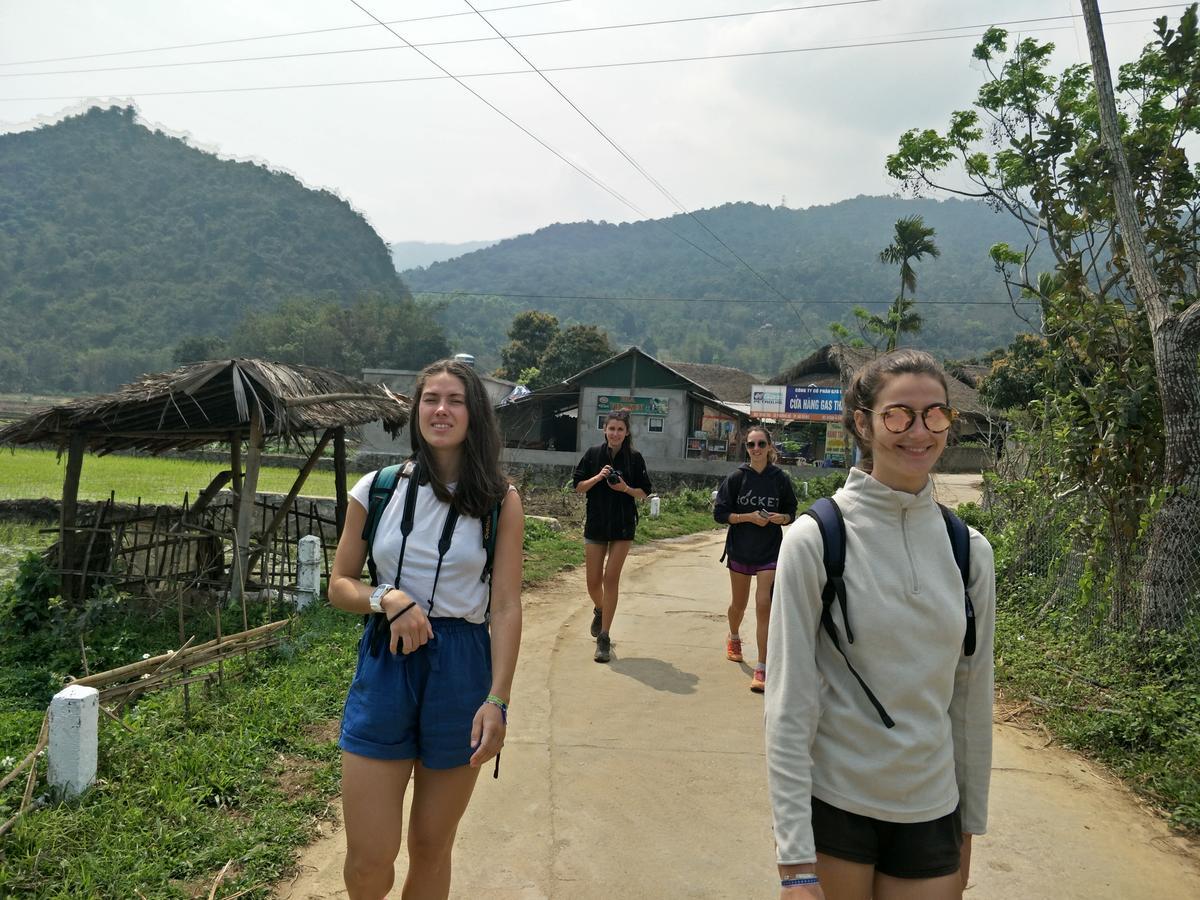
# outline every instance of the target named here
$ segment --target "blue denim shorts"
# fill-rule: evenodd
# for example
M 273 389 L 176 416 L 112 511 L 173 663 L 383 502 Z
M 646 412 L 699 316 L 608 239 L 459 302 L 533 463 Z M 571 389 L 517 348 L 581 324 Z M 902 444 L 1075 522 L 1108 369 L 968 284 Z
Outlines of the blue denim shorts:
M 342 750 L 366 757 L 389 760 L 418 759 L 429 769 L 447 769 L 467 765 L 472 754 L 471 731 L 474 716 L 490 691 L 492 674 L 488 626 L 457 618 L 431 618 L 435 638 L 411 654 L 392 654 L 384 642 L 375 656 L 370 654 L 371 626 L 370 620 L 360 642 L 357 667 L 344 707 L 339 745 Z

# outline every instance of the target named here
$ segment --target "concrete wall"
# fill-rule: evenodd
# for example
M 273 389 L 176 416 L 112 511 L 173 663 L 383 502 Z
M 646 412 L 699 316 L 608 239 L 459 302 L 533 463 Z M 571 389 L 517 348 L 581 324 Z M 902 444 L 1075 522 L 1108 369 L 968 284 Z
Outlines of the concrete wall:
M 662 433 L 649 433 L 648 428 L 648 416 L 630 415 L 630 421 L 634 447 L 649 461 L 651 457 L 683 457 L 684 442 L 689 432 L 688 398 L 685 391 L 660 388 L 639 388 L 634 392 L 638 396 L 651 396 L 668 400 L 668 409 Z M 627 387 L 582 387 L 580 393 L 578 428 L 578 446 L 580 455 L 587 448 L 602 442 L 604 432 L 597 427 L 598 416 L 597 399 L 600 395 L 629 395 Z

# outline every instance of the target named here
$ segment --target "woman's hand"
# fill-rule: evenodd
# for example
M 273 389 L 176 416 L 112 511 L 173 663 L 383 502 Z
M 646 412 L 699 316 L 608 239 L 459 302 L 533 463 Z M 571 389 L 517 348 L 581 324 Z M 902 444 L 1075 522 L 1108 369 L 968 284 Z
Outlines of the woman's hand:
M 609 474 L 613 471 L 613 467 L 610 465 L 605 465 L 595 477 L 598 480 L 606 480 Z
M 623 493 L 628 493 L 629 488 L 625 481 L 619 475 L 615 482 L 609 480 L 608 485 L 610 489 Z
M 391 622 L 389 648 L 393 654 L 401 653 L 406 654 L 413 652 L 433 638 L 433 630 L 424 610 L 417 603 L 400 616 L 392 620 L 394 616 L 414 602 L 408 594 L 398 589 L 393 589 L 384 596 L 381 603 L 384 613 Z
M 506 734 L 506 726 L 501 709 L 493 703 L 484 702 L 479 708 L 474 716 L 471 735 L 471 745 L 474 751 L 469 761 L 470 767 L 480 767 L 498 754 L 503 746 Z
M 772 513 L 769 517 L 768 522 L 772 524 L 783 526 L 788 524 L 791 520 L 790 515 L 783 513 Z

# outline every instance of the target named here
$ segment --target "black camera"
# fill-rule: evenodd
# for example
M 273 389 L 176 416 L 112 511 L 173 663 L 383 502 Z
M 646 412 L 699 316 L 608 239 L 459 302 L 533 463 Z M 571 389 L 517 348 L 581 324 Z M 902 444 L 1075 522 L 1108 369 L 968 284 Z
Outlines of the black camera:
M 612 468 L 606 477 L 606 481 L 610 484 L 617 484 L 622 478 L 620 471 Z

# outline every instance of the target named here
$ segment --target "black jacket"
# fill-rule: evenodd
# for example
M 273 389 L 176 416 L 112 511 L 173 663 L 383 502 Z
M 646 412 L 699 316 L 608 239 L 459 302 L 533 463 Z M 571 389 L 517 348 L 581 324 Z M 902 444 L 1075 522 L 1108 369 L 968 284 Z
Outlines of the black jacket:
M 794 520 L 798 504 L 790 477 L 775 465 L 769 464 L 762 473 L 757 473 L 749 463 L 745 463 L 724 479 L 720 487 L 714 509 L 714 518 L 718 523 L 727 524 L 732 513 L 751 513 L 764 509 L 769 513 L 786 513 Z M 729 558 L 748 565 L 763 565 L 777 560 L 782 538 L 782 526 L 771 524 L 762 527 L 751 523 L 730 524 L 726 548 Z
M 586 492 L 585 538 L 602 541 L 633 540 L 638 519 L 637 502 L 629 494 L 613 490 L 601 480 Z M 612 464 L 631 488 L 639 488 L 649 494 L 652 488 L 643 456 L 635 450 L 630 453 L 618 453 L 615 459 L 610 455 L 605 442 L 586 451 L 574 470 L 573 481 L 575 486 L 593 477 L 606 465 Z

